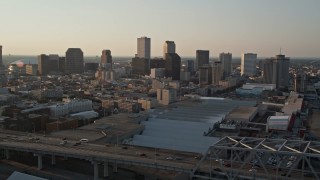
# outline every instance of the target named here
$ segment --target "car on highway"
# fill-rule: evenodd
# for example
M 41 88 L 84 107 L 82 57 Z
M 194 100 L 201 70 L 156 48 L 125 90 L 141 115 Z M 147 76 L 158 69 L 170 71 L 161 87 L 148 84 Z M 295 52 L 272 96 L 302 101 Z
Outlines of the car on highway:
M 62 145 L 64 145 L 68 142 L 66 140 L 62 140 L 59 144 Z
M 90 141 L 87 139 L 80 139 L 80 142 L 83 143 L 88 143 Z
M 166 160 L 173 160 L 175 158 L 171 157 L 167 157 Z
M 286 166 L 288 168 L 290 168 L 293 164 L 293 162 L 291 161 L 289 161 Z

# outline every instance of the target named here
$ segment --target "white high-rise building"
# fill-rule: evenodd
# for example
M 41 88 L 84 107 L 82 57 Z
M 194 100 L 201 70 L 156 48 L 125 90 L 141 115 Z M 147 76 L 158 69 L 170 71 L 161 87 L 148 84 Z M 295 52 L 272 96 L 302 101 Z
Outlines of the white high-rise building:
M 230 76 L 230 75 L 232 71 L 232 54 L 230 53 L 220 53 L 219 58 L 219 62 L 220 60 L 222 64 L 223 74 L 223 78 L 225 78 L 229 76 Z
M 243 53 L 241 57 L 241 75 L 243 75 L 252 76 L 256 74 L 256 66 L 257 58 L 257 54 L 251 53 Z
M 163 48 L 163 57 L 165 60 L 166 54 L 167 53 L 175 53 L 176 46 L 175 45 L 174 41 L 165 41 Z
M 141 58 L 150 59 L 151 57 L 151 39 L 146 37 L 142 37 L 137 39 L 137 53 L 136 57 Z

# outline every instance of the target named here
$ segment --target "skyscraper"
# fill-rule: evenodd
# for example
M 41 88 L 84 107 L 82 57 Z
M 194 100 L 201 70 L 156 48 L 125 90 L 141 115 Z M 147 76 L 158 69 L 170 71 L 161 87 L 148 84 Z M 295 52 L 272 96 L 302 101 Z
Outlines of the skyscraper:
M 137 53 L 136 57 L 141 58 L 150 59 L 151 57 L 151 39 L 146 37 L 142 37 L 137 39 Z
M 0 85 L 6 85 L 7 80 L 6 75 L 5 66 L 4 68 L 2 57 L 2 47 L 0 44 Z
M 176 46 L 175 45 L 174 41 L 165 41 L 163 48 L 163 57 L 165 60 L 166 54 L 167 53 L 175 53 Z
M 268 84 L 272 84 L 273 82 L 273 61 L 269 59 L 267 59 L 263 61 L 263 75 L 264 83 Z
M 196 53 L 196 60 L 195 69 L 196 71 L 199 70 L 199 67 L 204 65 L 209 64 L 209 51 L 207 50 L 197 50 Z
M 49 65 L 50 69 L 49 72 L 59 72 L 59 56 L 56 54 L 50 54 L 49 57 Z
M 241 59 L 241 75 L 254 76 L 256 73 L 256 66 L 257 58 L 257 54 L 251 53 L 243 53 Z
M 276 84 L 276 87 L 279 88 L 283 88 L 288 87 L 289 83 L 289 69 L 290 59 L 280 54 L 265 60 L 264 66 L 264 70 L 263 75 L 265 83 L 269 83 Z
M 223 76 L 223 69 L 222 62 L 218 61 L 214 62 L 213 61 L 212 70 L 212 84 L 217 85 L 219 85 L 219 81 L 222 80 Z
M 165 59 L 165 73 L 166 77 L 172 77 L 172 80 L 180 80 L 180 76 L 181 60 L 180 56 L 176 53 L 167 53 Z
M 132 74 L 141 76 L 142 75 L 148 75 L 150 74 L 150 70 L 149 66 L 150 67 L 149 63 L 150 63 L 149 59 L 136 57 L 134 58 L 132 58 L 132 62 L 131 64 L 132 70 Z
M 112 68 L 112 62 L 113 64 L 111 52 L 110 50 L 103 50 L 102 53 L 101 58 L 101 62 L 100 62 L 102 67 L 106 68 L 107 70 L 111 70 Z
M 3 66 L 2 55 L 2 46 L 0 44 L 0 66 Z
M 79 74 L 83 73 L 84 69 L 84 59 L 82 50 L 79 48 L 70 48 L 66 51 L 65 64 L 65 73 L 68 74 Z
M 187 60 L 187 71 L 191 73 L 195 72 L 194 71 L 194 60 Z
M 38 56 L 38 74 L 41 75 L 46 75 L 48 74 L 50 69 L 49 60 L 49 56 L 44 54 L 42 54 Z
M 230 76 L 230 75 L 232 71 L 232 54 L 230 53 L 220 53 L 219 58 L 219 60 L 222 64 L 223 75 L 223 79 L 224 79 L 229 76 Z
M 199 84 L 202 85 L 208 85 L 212 83 L 212 66 L 209 65 L 209 64 L 205 64 L 207 65 L 199 66 Z
M 294 76 L 294 91 L 301 93 L 304 93 L 305 86 L 306 76 L 304 72 L 302 71 L 295 73 Z

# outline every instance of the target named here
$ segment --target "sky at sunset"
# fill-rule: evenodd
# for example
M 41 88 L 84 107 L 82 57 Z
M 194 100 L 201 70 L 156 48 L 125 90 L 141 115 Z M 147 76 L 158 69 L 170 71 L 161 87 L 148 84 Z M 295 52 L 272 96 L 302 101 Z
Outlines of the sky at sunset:
M 103 49 L 110 49 L 113 56 L 133 56 L 136 52 L 137 38 L 143 36 L 151 37 L 151 56 L 162 56 L 163 45 L 164 41 L 169 40 L 175 41 L 177 53 L 181 56 L 194 56 L 197 49 L 210 50 L 210 56 L 215 57 L 221 52 L 231 52 L 236 57 L 240 57 L 241 52 L 252 52 L 257 53 L 259 57 L 269 57 L 279 53 L 280 47 L 285 55 L 292 57 L 320 57 L 320 0 L 186 0 L 57 0 L 0 0 L 0 43 L 3 47 L 3 54 L 28 55 L 37 55 L 42 53 L 63 55 L 68 47 L 78 47 L 82 49 L 85 55 L 100 55 Z

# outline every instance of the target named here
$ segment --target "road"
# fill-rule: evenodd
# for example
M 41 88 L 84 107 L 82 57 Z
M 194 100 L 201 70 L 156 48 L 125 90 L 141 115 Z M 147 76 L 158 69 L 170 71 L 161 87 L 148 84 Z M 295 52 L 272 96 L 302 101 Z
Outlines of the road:
M 103 161 L 116 162 L 122 164 L 137 165 L 156 168 L 186 172 L 190 172 L 192 168 L 194 168 L 198 160 L 194 158 L 198 154 L 188 153 L 158 149 L 153 149 L 141 147 L 129 146 L 105 145 L 100 145 L 89 143 L 83 143 L 80 145 L 75 146 L 76 141 L 69 141 L 64 145 L 60 145 L 61 139 L 57 138 L 39 136 L 9 135 L 4 133 L 0 133 L 0 146 L 7 149 L 44 154 L 77 158 L 92 161 L 105 162 Z

